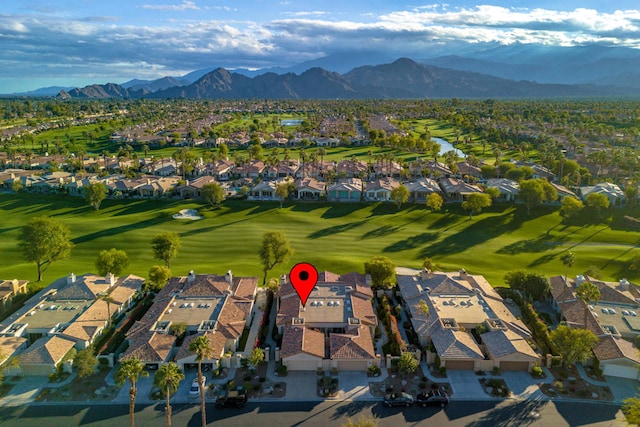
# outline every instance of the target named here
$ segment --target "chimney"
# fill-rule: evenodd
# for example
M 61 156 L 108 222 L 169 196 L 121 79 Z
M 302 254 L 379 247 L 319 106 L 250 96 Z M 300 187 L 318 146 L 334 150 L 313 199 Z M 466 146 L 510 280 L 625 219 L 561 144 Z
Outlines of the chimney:
M 187 282 L 191 283 L 195 281 L 195 274 L 193 270 L 190 270 L 187 277 Z
M 76 280 L 76 275 L 74 273 L 70 273 L 67 277 L 67 284 L 73 284 Z
M 282 286 L 286 284 L 287 284 L 287 276 L 286 274 L 282 274 L 280 277 L 280 285 Z
M 107 273 L 106 277 L 105 278 L 110 287 L 115 285 L 116 280 L 115 279 L 115 275 L 114 275 L 111 273 Z
M 421 280 L 425 280 L 430 279 L 433 277 L 431 270 L 424 268 L 425 269 L 421 270 L 420 275 Z
M 226 272 L 225 279 L 231 286 L 233 283 L 233 275 L 231 270 L 229 270 Z
M 465 279 L 466 280 L 468 276 L 466 271 L 463 267 L 459 272 L 459 275 L 461 279 Z
M 623 278 L 619 280 L 620 290 L 625 291 L 627 291 L 629 287 L 629 281 L 625 278 Z
M 585 277 L 583 275 L 576 275 L 575 280 L 575 285 L 577 286 L 586 281 Z
M 17 279 L 13 279 L 10 283 L 11 289 L 13 294 L 16 295 L 19 293 L 19 282 Z

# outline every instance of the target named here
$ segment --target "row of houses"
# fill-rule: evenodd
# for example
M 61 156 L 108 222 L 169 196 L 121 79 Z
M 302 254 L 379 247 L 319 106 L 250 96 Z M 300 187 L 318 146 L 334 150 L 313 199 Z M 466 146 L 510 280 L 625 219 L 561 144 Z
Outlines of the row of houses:
M 25 302 L 24 306 L 0 323 L 0 354 L 4 357 L 1 363 L 16 356 L 19 362 L 18 366 L 12 366 L 10 374 L 28 375 L 48 375 L 56 371 L 57 366 L 62 362 L 72 349 L 80 350 L 85 349 L 100 336 L 109 323 L 134 305 L 144 282 L 143 278 L 132 275 L 118 278 L 110 274 L 105 277 L 87 274 L 81 276 L 71 275 L 59 279 Z

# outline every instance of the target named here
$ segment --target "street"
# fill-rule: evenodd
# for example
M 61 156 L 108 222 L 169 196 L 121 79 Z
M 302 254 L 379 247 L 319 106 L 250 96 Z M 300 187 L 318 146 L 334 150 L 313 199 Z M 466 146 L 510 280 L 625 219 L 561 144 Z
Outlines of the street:
M 280 426 L 339 426 L 349 417 L 354 417 L 361 413 L 377 416 L 380 426 L 410 425 L 415 426 L 470 426 L 475 427 L 488 426 L 492 427 L 531 426 L 624 426 L 617 406 L 604 404 L 542 401 L 509 401 L 500 402 L 494 401 L 452 402 L 446 409 L 413 407 L 407 408 L 386 408 L 379 402 L 295 402 L 249 403 L 244 409 L 217 409 L 210 403 L 207 408 L 208 426 L 253 426 L 257 425 Z M 43 426 L 51 427 L 64 426 L 128 426 L 128 405 L 97 404 L 92 403 L 85 405 L 74 404 L 38 405 L 0 408 L 0 420 L 3 427 L 16 426 L 22 427 Z M 137 406 L 136 426 L 155 426 L 164 425 L 164 404 L 159 403 L 154 405 Z M 178 426 L 200 426 L 199 406 L 194 404 L 175 404 L 173 408 L 173 425 Z

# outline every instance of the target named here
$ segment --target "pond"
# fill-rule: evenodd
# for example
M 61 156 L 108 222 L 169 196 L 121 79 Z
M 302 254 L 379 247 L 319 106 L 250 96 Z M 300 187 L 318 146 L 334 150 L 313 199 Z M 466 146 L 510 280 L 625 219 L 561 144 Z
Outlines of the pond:
M 301 119 L 286 119 L 280 121 L 281 126 L 295 126 L 300 124 L 305 120 Z
M 445 140 L 441 138 L 433 137 L 432 140 L 433 140 L 441 145 L 441 148 L 439 152 L 439 155 L 443 155 L 447 152 L 452 150 L 455 151 L 457 156 L 462 158 L 466 157 L 464 153 L 458 149 L 454 148 L 452 144 Z

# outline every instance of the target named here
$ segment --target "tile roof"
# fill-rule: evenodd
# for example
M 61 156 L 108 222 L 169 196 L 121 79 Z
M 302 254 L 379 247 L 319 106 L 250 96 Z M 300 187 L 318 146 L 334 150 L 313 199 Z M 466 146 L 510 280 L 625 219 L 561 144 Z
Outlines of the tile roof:
M 589 310 L 587 304 L 581 300 L 576 300 L 574 301 L 570 301 L 563 303 L 561 307 L 562 313 L 566 320 L 568 325 L 574 327 L 585 328 L 584 322 L 585 320 L 585 311 L 587 316 L 587 329 L 594 333 L 597 336 L 605 334 L 605 331 L 596 318 L 591 310 Z
M 353 317 L 360 319 L 361 322 L 366 325 L 375 326 L 378 324 L 378 321 L 371 302 L 369 298 L 363 298 L 352 293 L 351 298 L 351 302 L 353 313 Z
M 511 331 L 507 330 L 495 330 L 481 335 L 482 341 L 485 345 L 488 351 L 494 358 L 498 358 L 517 353 L 528 356 L 538 360 L 538 356 L 525 339 Z
M 19 358 L 22 365 L 37 365 L 46 364 L 55 365 L 75 346 L 75 342 L 71 340 L 57 336 L 46 336 L 39 339 L 35 342 L 22 353 Z
M 23 337 L 7 336 L 0 336 L 0 365 L 13 356 L 21 347 L 26 345 L 28 339 Z
M 280 307 L 277 315 L 276 322 L 277 326 L 287 325 L 291 323 L 291 318 L 299 317 L 300 313 L 301 303 L 299 298 L 295 297 L 289 297 L 287 298 L 282 298 L 280 301 Z
M 176 336 L 154 332 L 147 332 L 146 336 L 138 335 L 136 342 L 130 343 L 130 345 L 122 357 L 123 359 L 134 358 L 149 363 L 161 363 L 167 361 L 176 340 Z
M 282 358 L 290 357 L 300 353 L 304 353 L 321 358 L 325 357 L 325 337 L 323 333 L 312 329 L 299 326 L 294 326 L 288 325 L 284 330 L 282 341 L 282 345 L 280 354 Z
M 373 346 L 373 342 L 369 328 L 365 326 L 360 326 L 359 328 L 346 331 L 345 334 L 338 334 L 334 333 L 330 334 L 330 359 L 371 359 L 375 358 L 375 351 Z
M 432 328 L 431 338 L 437 352 L 441 359 L 471 359 L 484 360 L 484 355 L 470 333 L 440 327 Z
M 610 335 L 602 336 L 599 342 L 593 349 L 594 354 L 599 361 L 621 359 L 626 358 L 636 363 L 640 363 L 640 355 L 637 348 L 633 346 L 633 344 L 623 339 L 614 337 Z
M 234 282 L 235 286 L 234 295 L 238 297 L 249 299 L 253 300 L 258 284 L 258 277 L 242 277 L 238 278 L 234 278 Z

